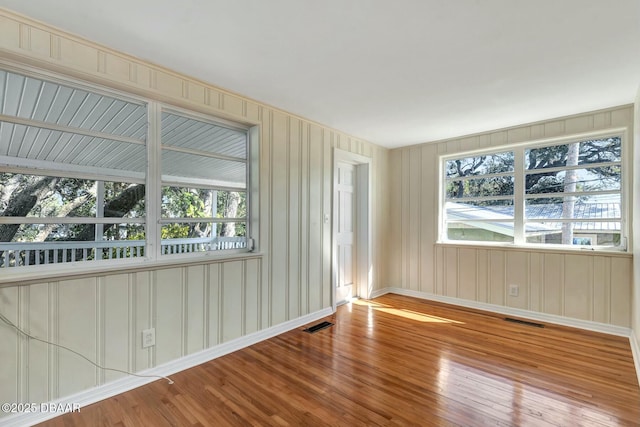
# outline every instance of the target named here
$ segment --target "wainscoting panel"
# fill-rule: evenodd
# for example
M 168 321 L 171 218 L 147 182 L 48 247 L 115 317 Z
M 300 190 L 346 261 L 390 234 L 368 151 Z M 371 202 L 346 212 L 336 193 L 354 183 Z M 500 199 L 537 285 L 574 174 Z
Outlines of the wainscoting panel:
M 630 300 L 622 296 L 630 294 L 632 260 L 630 256 L 615 255 L 609 256 L 589 254 L 541 254 L 532 250 L 486 249 L 465 246 L 437 245 L 436 250 L 436 262 L 443 264 L 443 274 L 436 275 L 436 289 L 443 289 L 437 295 L 549 314 L 625 327 L 630 327 Z M 509 285 L 518 285 L 518 296 L 509 295 Z

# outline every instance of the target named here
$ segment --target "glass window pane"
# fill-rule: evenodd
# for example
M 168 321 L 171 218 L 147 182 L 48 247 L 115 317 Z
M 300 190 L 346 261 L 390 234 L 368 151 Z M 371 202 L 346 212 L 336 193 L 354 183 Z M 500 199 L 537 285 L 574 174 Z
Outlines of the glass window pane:
M 14 242 L 27 243 L 38 242 L 56 244 L 60 244 L 66 242 L 87 242 L 111 240 L 144 240 L 145 236 L 145 223 L 102 224 L 0 224 L 0 230 L 9 226 L 17 228 L 11 240 L 3 240 L 6 242 Z
M 104 211 L 103 213 L 105 217 L 145 218 L 145 184 L 135 184 L 120 182 L 104 182 Z
M 178 223 L 164 224 L 162 227 L 162 254 L 169 254 L 234 249 L 243 249 L 247 248 L 246 228 L 246 222 L 214 223 L 200 222 L 202 223 Z
M 16 267 L 107 259 L 133 258 L 145 256 L 145 224 L 1 224 L 0 228 L 8 226 L 15 226 L 17 230 L 11 242 L 0 243 L 0 267 Z M 100 238 L 96 239 L 98 233 Z
M 446 169 L 446 177 L 449 178 L 470 176 L 483 175 L 493 173 L 497 173 L 510 172 L 514 170 L 514 156 L 513 152 L 505 152 L 503 153 L 495 153 L 472 157 L 450 160 L 446 161 L 445 165 Z
M 96 202 L 98 194 L 98 181 L 86 179 L 55 177 L 26 174 L 0 173 L 0 209 L 4 216 L 39 217 L 96 217 Z M 145 190 L 145 185 L 119 182 L 104 182 L 104 217 L 145 218 L 144 204 Z M 36 198 L 31 197 L 36 194 Z
M 447 182 L 446 187 L 446 195 L 447 199 L 456 199 L 468 197 L 498 196 L 513 195 L 514 187 L 514 176 L 497 176 L 499 177 L 482 178 L 459 180 L 452 180 Z
M 163 180 L 179 181 L 183 178 L 193 178 L 206 180 L 208 184 L 224 187 L 237 187 L 242 189 L 246 187 L 246 163 L 242 162 L 226 160 L 179 152 L 163 150 L 162 155 L 162 168 Z
M 173 186 L 164 186 L 162 190 L 162 218 L 246 218 L 246 192 L 234 192 L 223 190 L 190 188 Z
M 581 192 L 600 191 L 621 190 L 621 169 L 619 165 L 596 168 L 574 169 L 575 170 L 532 174 L 526 174 L 525 186 L 527 194 L 535 194 L 561 192 Z
M 533 148 L 525 150 L 525 168 L 528 170 L 552 168 L 566 166 L 569 159 L 569 154 L 572 147 L 578 149 L 575 165 L 586 165 L 595 163 L 610 162 L 619 162 L 621 159 L 621 137 L 612 137 L 601 139 L 587 140 L 575 143 Z
M 146 165 L 146 149 L 144 145 L 76 134 L 71 132 L 62 132 L 0 121 L 0 155 L 4 156 L 41 161 L 47 168 L 59 170 L 62 164 L 96 168 L 91 172 L 104 174 L 117 175 L 122 171 L 126 171 L 135 176 L 144 177 Z
M 569 219 L 598 219 L 621 218 L 621 213 L 620 194 L 614 194 L 612 195 L 599 195 L 575 197 L 566 197 L 531 199 L 525 200 L 525 217 L 529 219 L 558 219 L 562 218 Z
M 115 98 L 77 88 L 73 88 L 56 83 L 25 76 L 11 72 L 0 70 L 0 88 L 6 88 L 6 92 L 0 91 L 0 113 L 6 115 L 58 125 L 67 126 L 132 138 L 142 141 L 146 141 L 147 117 L 146 105 Z
M 446 216 L 447 220 L 479 220 L 502 219 L 514 219 L 514 214 L 513 199 L 501 199 L 503 200 L 480 201 L 466 202 L 468 203 L 447 202 L 445 206 Z
M 551 244 L 562 244 L 574 246 L 619 246 L 621 241 L 620 237 L 621 233 L 620 222 L 613 221 L 609 222 L 595 222 L 584 221 L 580 222 L 563 223 L 557 222 L 533 223 L 527 223 L 525 232 L 527 243 Z
M 247 215 L 246 192 L 217 191 L 216 218 L 245 218 Z
M 448 240 L 469 241 L 494 242 L 513 242 L 513 237 L 514 223 L 506 221 L 494 222 L 453 221 L 448 221 L 446 229 Z
M 215 223 L 209 222 L 187 223 L 175 223 L 163 224 L 161 231 L 162 239 L 209 239 L 219 237 L 246 237 L 246 221 L 234 222 Z
M 162 142 L 163 146 L 167 146 L 185 148 L 213 154 L 218 154 L 243 159 L 247 159 L 247 135 L 245 131 L 237 130 L 215 124 L 181 116 L 174 114 L 162 112 Z

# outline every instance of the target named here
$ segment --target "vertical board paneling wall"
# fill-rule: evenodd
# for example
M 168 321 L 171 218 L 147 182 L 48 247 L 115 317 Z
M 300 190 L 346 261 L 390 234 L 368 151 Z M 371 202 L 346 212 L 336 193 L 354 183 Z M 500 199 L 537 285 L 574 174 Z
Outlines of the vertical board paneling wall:
M 140 371 L 331 306 L 331 225 L 323 222 L 324 215 L 332 212 L 332 155 L 334 146 L 372 158 L 372 186 L 374 284 L 385 272 L 377 260 L 384 259 L 383 239 L 378 236 L 386 224 L 387 150 L 204 83 L 91 43 L 0 9 L 0 58 L 53 71 L 217 116 L 260 126 L 259 256 L 130 273 L 109 273 L 81 279 L 59 280 L 38 284 L 0 288 L 0 312 L 32 334 L 74 348 L 100 364 L 131 371 Z M 28 342 L 0 323 L 0 402 L 44 402 L 85 390 L 121 377 L 120 373 L 100 371 L 74 355 L 38 342 Z M 148 349 L 141 348 L 141 330 L 151 327 L 156 328 L 156 345 Z
M 625 155 L 633 156 L 633 105 L 610 109 L 557 120 L 451 140 L 395 149 L 390 152 L 390 204 L 396 208 L 395 215 L 399 220 L 391 222 L 388 235 L 390 266 L 387 285 L 429 295 L 443 296 L 626 327 L 631 327 L 632 276 L 632 257 L 627 254 L 584 253 L 495 248 L 447 244 L 438 246 L 439 156 L 508 144 L 569 135 L 612 128 L 628 128 Z M 518 297 L 508 296 L 508 284 L 519 284 L 520 290 Z M 633 206 L 633 192 L 630 185 L 628 203 Z M 633 167 L 634 161 L 625 165 Z
M 633 277 L 634 289 L 632 293 L 632 327 L 635 338 L 636 351 L 640 356 L 640 244 L 635 244 L 633 252 L 634 256 L 633 265 Z M 639 87 L 635 98 L 634 111 L 634 134 L 635 148 L 633 156 L 634 165 L 640 165 L 640 86 Z M 634 242 L 640 242 L 640 199 L 636 198 L 634 202 L 632 220 L 634 225 L 633 230 Z M 640 166 L 633 170 L 633 178 L 634 188 L 640 189 Z M 640 373 L 640 361 L 637 361 L 636 370 Z

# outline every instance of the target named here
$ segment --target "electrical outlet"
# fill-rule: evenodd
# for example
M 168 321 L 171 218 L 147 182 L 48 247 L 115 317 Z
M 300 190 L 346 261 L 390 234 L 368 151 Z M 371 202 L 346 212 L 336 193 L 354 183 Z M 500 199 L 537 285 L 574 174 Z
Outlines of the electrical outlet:
M 514 284 L 510 284 L 512 285 L 509 285 L 509 296 L 516 297 L 518 296 L 519 292 L 519 286 Z
M 142 331 L 142 348 L 147 348 L 155 345 L 155 328 L 151 328 Z

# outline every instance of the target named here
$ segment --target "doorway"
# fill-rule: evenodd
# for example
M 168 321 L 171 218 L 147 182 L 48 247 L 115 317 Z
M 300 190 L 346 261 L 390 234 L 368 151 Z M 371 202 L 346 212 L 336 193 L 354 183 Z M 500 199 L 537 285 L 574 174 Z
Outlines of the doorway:
M 332 265 L 333 270 L 332 279 L 333 296 L 332 303 L 334 311 L 338 305 L 350 301 L 353 297 L 369 298 L 371 291 L 371 252 L 370 243 L 371 239 L 370 218 L 370 158 L 344 151 L 336 148 L 334 154 L 333 226 Z

